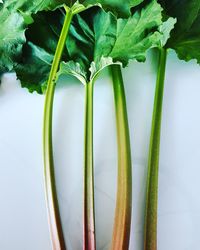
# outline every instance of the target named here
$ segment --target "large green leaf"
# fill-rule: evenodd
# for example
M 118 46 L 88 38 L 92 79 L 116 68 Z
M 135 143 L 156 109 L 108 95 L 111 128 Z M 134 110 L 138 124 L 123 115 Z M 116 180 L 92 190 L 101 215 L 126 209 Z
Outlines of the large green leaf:
M 70 8 L 76 8 L 76 9 L 81 7 L 81 5 L 86 7 L 97 5 L 101 6 L 106 9 L 111 11 L 118 15 L 130 15 L 130 8 L 131 8 L 136 6 L 145 0 L 83 0 L 77 1 L 79 0 L 34 0 L 34 4 L 32 1 L 24 0 L 4 0 L 4 6 L 9 9 L 14 10 L 12 9 L 23 11 L 21 12 L 30 13 L 37 13 L 38 11 L 47 10 L 52 10 L 61 6 L 64 4 Z
M 53 1 L 34 1 L 34 4 L 29 1 L 12 0 L 12 1 L 8 0 L 4 0 L 4 1 L 0 3 L 0 21 L 1 25 L 0 30 L 0 76 L 4 72 L 11 71 L 15 62 L 19 60 L 22 53 L 22 47 L 26 40 L 25 37 L 25 32 L 27 25 L 33 22 L 31 14 L 45 8 L 45 3 L 50 2 L 48 6 L 52 6 Z M 46 31 L 42 34 L 41 32 L 42 37 L 48 41 L 48 35 Z
M 97 1 L 93 0 L 86 0 L 82 1 L 79 1 L 83 3 L 83 5 L 87 6 L 91 4 L 93 5 L 98 4 L 100 4 L 105 10 L 109 10 L 113 12 L 118 16 L 126 16 L 130 15 L 130 10 L 131 8 L 136 6 L 143 2 L 145 0 L 101 0 Z
M 68 52 L 71 58 L 75 63 L 79 63 L 81 68 L 86 72 L 87 77 L 86 81 L 92 80 L 103 68 L 113 63 L 122 63 L 125 67 L 131 58 L 140 61 L 145 61 L 147 50 L 154 47 L 160 47 L 164 45 L 163 43 L 166 42 L 170 32 L 174 25 L 175 20 L 171 18 L 163 23 L 162 20 L 162 7 L 155 1 L 150 1 L 152 2 L 143 8 L 136 11 L 132 16 L 127 19 L 116 19 L 116 17 L 103 11 L 97 10 L 96 14 L 89 17 L 90 13 L 89 12 L 76 17 L 74 21 L 67 44 Z M 61 63 L 61 72 L 65 72 L 64 70 L 68 63 Z
M 171 29 L 173 28 L 174 20 L 170 19 L 163 23 L 162 20 L 162 10 L 160 6 L 156 1 L 153 1 L 141 9 L 137 9 L 133 15 L 127 19 L 118 19 L 110 13 L 107 13 L 98 8 L 94 9 L 90 9 L 74 18 L 66 45 L 67 49 L 64 54 L 63 61 L 58 75 L 65 74 L 72 74 L 84 83 L 94 79 L 99 72 L 105 67 L 114 63 L 120 63 L 126 66 L 131 58 L 140 61 L 144 61 L 147 50 L 153 47 L 164 46 L 160 43 L 167 40 Z M 55 46 L 61 27 L 63 16 L 60 11 L 56 11 L 51 15 L 47 12 L 35 16 L 35 23 L 31 25 L 27 33 L 27 42 L 23 54 L 23 60 L 17 65 L 16 70 L 17 74 L 23 85 L 28 87 L 30 91 L 34 90 L 41 92 L 45 84 L 53 55 L 55 50 Z M 42 39 L 42 34 L 46 29 L 49 35 L 47 41 Z M 35 80 L 34 76 L 34 72 L 39 72 Z M 51 60 L 46 60 L 48 54 L 50 56 Z
M 95 5 L 98 5 L 112 11 L 116 14 L 121 15 L 130 15 L 130 8 L 139 4 L 144 0 L 101 0 L 97 1 L 91 0 L 83 0 L 79 1 L 75 0 L 36 0 L 32 1 L 24 0 L 5 0 L 0 2 L 0 21 L 1 25 L 0 32 L 0 57 L 0 73 L 6 71 L 12 70 L 14 58 L 16 57 L 18 58 L 21 53 L 22 44 L 25 42 L 24 35 L 25 30 L 27 25 L 33 22 L 32 15 L 40 11 L 44 10 L 46 11 L 55 9 L 64 5 L 74 9 L 74 11 L 78 9 L 83 10 L 88 7 Z M 41 32 L 41 37 L 45 40 L 49 41 L 48 33 L 43 30 L 44 33 Z
M 13 61 L 15 61 L 20 57 L 23 44 L 25 41 L 25 27 L 24 22 L 22 16 L 18 13 L 14 11 L 13 11 L 11 15 L 8 10 L 4 8 L 0 10 L 0 21 L 1 25 L 0 30 L 0 74 L 6 71 L 12 70 L 13 66 Z
M 192 59 L 196 59 L 200 63 L 200 0 L 159 0 L 168 16 L 172 16 L 177 18 L 177 22 L 169 40 L 166 47 L 174 49 L 177 53 L 180 59 L 188 61 Z
M 15 69 L 18 77 L 21 81 L 23 87 L 27 87 L 30 92 L 37 91 L 38 93 L 42 93 L 43 86 L 45 86 L 48 77 L 55 52 L 59 37 L 62 27 L 64 15 L 58 10 L 53 12 L 42 12 L 36 15 L 34 19 L 34 22 L 26 32 L 26 36 L 27 40 L 23 48 L 23 52 L 21 57 L 15 65 Z M 63 60 L 66 61 L 68 57 L 66 48 L 63 54 Z M 42 38 L 45 37 L 45 39 Z
M 4 0 L 4 7 L 12 11 L 15 10 L 19 10 L 25 13 L 30 14 L 37 13 L 38 11 L 47 10 L 52 10 L 63 5 L 66 1 L 66 4 L 70 4 L 71 1 L 59 0 L 36 0 L 32 1 L 24 0 Z

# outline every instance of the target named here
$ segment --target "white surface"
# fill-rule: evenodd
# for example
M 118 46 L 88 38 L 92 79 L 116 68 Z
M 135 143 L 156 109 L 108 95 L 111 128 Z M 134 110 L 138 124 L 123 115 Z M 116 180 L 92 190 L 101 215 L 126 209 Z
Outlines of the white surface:
M 200 101 L 200 68 L 194 62 L 186 63 L 178 61 L 174 54 L 170 54 L 168 62 L 166 80 L 163 113 L 160 165 L 158 236 L 158 250 L 198 250 L 200 243 L 200 190 L 200 117 L 199 113 Z M 49 236 L 43 186 L 42 138 L 42 121 L 44 97 L 36 94 L 29 94 L 26 89 L 21 89 L 19 83 L 15 79 L 15 74 L 3 76 L 0 92 L 0 191 L 0 250 L 50 250 L 51 246 Z M 84 89 L 82 85 L 70 78 L 59 83 L 55 98 L 54 125 L 54 149 L 58 192 L 64 228 L 69 250 L 81 250 L 82 222 L 82 180 L 83 146 L 83 133 Z M 131 250 L 142 250 L 144 200 L 149 138 L 150 133 L 155 81 L 155 70 L 150 56 L 145 64 L 133 63 L 129 68 L 124 70 L 124 78 L 126 88 L 132 147 L 133 161 L 133 216 Z M 95 85 L 95 117 L 94 121 L 95 135 L 95 159 L 97 236 L 98 250 L 107 250 L 110 242 L 115 202 L 115 198 L 117 159 L 117 151 L 115 129 L 115 119 L 112 87 L 108 76 L 105 72 Z

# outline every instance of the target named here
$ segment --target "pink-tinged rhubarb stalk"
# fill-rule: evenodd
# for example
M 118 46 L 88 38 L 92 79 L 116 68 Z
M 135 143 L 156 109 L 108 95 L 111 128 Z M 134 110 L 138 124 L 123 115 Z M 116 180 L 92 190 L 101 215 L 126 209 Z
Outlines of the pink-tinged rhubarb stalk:
M 115 103 L 116 115 L 117 132 L 118 142 L 118 174 L 117 201 L 116 206 L 114 226 L 113 233 L 112 245 L 111 250 L 128 250 L 129 248 L 130 233 L 131 225 L 132 198 L 132 171 L 131 152 L 130 137 L 129 133 L 128 116 L 127 112 L 126 103 L 125 93 L 122 75 L 121 68 L 119 65 L 114 65 L 110 67 L 113 80 L 113 86 Z
M 57 197 L 56 185 L 55 176 L 53 155 L 52 132 L 52 127 L 53 105 L 54 96 L 56 81 L 56 76 L 59 66 L 62 55 L 63 50 L 65 46 L 66 40 L 69 30 L 70 25 L 73 15 L 71 11 L 66 8 L 66 14 L 63 26 L 55 54 L 48 81 L 46 94 L 45 101 L 44 115 L 43 138 L 43 147 L 44 163 L 45 185 L 46 197 L 48 213 L 49 223 L 53 250 L 65 250 L 66 246 L 64 238 Z
M 85 84 L 85 92 L 86 90 L 85 97 L 86 102 L 85 105 L 85 141 L 84 164 L 84 233 L 83 250 L 96 250 L 95 235 L 95 221 L 94 190 L 94 177 L 93 154 L 93 93 L 94 85 L 93 81 Z
M 162 48 L 160 51 L 159 66 L 156 86 L 152 124 L 152 129 L 151 134 L 149 154 L 148 171 L 147 183 L 146 210 L 145 227 L 145 231 L 144 250 L 157 250 L 157 218 L 158 196 L 158 188 L 159 166 L 160 140 L 161 130 L 162 109 L 164 89 L 165 74 L 166 68 L 167 50 Z

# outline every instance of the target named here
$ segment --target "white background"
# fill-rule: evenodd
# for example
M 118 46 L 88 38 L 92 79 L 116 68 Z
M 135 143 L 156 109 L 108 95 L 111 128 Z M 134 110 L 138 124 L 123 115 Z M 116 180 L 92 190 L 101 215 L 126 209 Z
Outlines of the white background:
M 170 53 L 168 61 L 166 79 L 163 113 L 160 163 L 159 202 L 158 227 L 158 250 L 198 250 L 200 243 L 200 121 L 200 68 L 193 62 L 187 63 L 179 61 L 174 54 Z M 2 83 L 0 87 L 0 212 L 0 250 L 50 250 L 51 246 L 48 228 L 43 182 L 42 139 L 42 122 L 44 97 L 36 94 L 29 94 L 26 89 L 22 89 L 14 74 L 3 75 Z M 59 201 L 67 243 L 69 250 L 80 250 L 82 233 L 82 176 L 83 156 L 84 108 L 84 87 L 73 78 L 63 78 L 58 85 L 55 98 L 54 119 L 54 150 Z M 142 250 L 146 172 L 147 168 L 148 150 L 156 74 L 155 64 L 150 53 L 145 64 L 133 63 L 123 71 L 127 97 L 133 160 L 133 214 L 131 250 Z M 95 85 L 94 137 L 95 153 L 96 206 L 97 238 L 98 250 L 104 250 L 108 249 L 111 237 L 115 199 L 117 160 L 117 151 L 115 125 L 115 118 L 112 87 L 108 72 L 104 73 Z

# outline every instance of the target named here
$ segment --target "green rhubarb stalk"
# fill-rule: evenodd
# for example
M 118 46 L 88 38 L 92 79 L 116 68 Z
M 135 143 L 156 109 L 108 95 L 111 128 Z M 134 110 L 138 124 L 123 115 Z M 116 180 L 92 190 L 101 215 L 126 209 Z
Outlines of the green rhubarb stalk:
M 128 118 L 126 104 L 125 91 L 123 81 L 121 69 L 120 65 L 114 65 L 110 67 L 113 80 L 113 86 L 115 103 L 116 115 L 117 134 L 118 140 L 118 169 L 117 200 L 116 205 L 114 226 L 113 233 L 112 245 L 111 250 L 128 250 L 129 248 L 130 233 L 131 223 L 132 201 L 132 173 L 131 150 L 129 131 Z
M 159 166 L 160 140 L 161 130 L 162 109 L 164 89 L 165 75 L 166 68 L 167 50 L 161 47 L 160 51 L 159 66 L 156 87 L 154 103 L 153 117 L 152 122 L 152 127 L 150 143 L 149 155 L 148 170 L 147 183 L 146 206 L 145 231 L 144 250 L 157 250 L 157 218 L 158 196 L 158 188 Z
M 73 15 L 70 10 L 66 9 L 67 10 L 64 23 L 59 40 L 55 54 L 49 77 L 48 81 L 46 94 L 45 101 L 44 114 L 43 137 L 43 146 L 44 166 L 45 182 L 45 186 L 47 205 L 51 236 L 52 244 L 54 250 L 65 250 L 66 248 L 63 232 L 59 210 L 56 188 L 55 174 L 54 169 L 53 151 L 52 138 L 52 127 L 53 105 L 54 96 L 56 81 L 56 75 L 58 70 L 66 40 L 69 30 L 70 25 Z
M 84 164 L 84 230 L 83 249 L 86 250 L 94 250 L 96 249 L 95 230 L 95 218 L 94 213 L 95 215 L 94 200 L 94 177 L 93 154 L 93 92 L 94 84 L 92 80 L 91 82 L 87 83 L 85 87 L 85 101 L 86 99 L 85 108 L 85 141 Z

